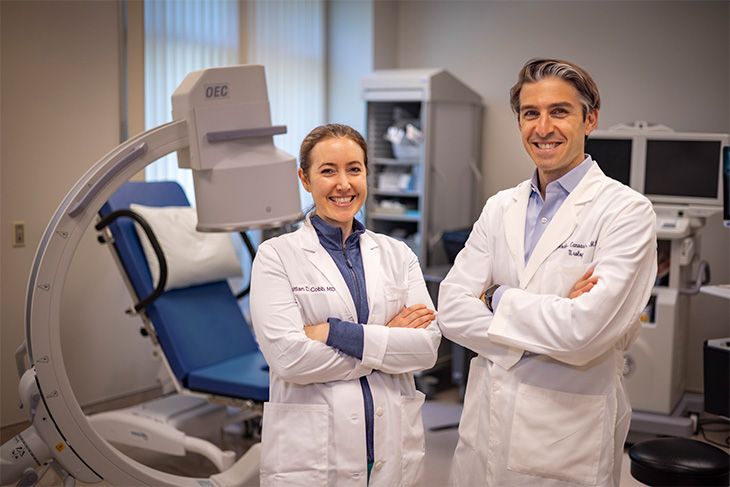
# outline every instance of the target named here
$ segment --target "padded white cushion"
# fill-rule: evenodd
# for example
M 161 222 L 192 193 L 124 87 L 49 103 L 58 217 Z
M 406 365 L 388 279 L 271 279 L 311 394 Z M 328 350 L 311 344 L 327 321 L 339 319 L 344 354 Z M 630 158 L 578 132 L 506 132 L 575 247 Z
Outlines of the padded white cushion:
M 236 254 L 230 233 L 205 233 L 196 231 L 197 217 L 195 207 L 154 207 L 132 204 L 129 208 L 147 221 L 160 244 L 166 260 L 168 272 L 165 290 L 185 287 L 242 276 L 241 265 Z M 152 246 L 140 225 L 135 223 L 138 235 L 141 241 L 155 287 L 159 280 L 159 265 Z

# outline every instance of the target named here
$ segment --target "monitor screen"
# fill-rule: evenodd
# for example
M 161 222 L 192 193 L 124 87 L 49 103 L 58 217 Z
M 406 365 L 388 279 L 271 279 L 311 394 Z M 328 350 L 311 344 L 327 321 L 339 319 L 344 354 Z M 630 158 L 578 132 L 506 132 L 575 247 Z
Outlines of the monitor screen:
M 658 195 L 670 197 L 685 197 L 715 199 L 719 197 L 718 193 L 719 183 L 719 156 L 721 152 L 721 142 L 717 140 L 676 140 L 646 139 L 646 161 L 644 187 L 644 194 L 649 195 Z
M 585 146 L 585 152 L 591 155 L 592 159 L 596 161 L 598 165 L 606 175 L 626 185 L 630 185 L 632 150 L 632 140 L 628 138 L 590 138 L 589 136 Z
M 722 150 L 723 155 L 722 160 L 722 191 L 724 195 L 722 198 L 722 217 L 726 227 L 730 228 L 730 145 Z

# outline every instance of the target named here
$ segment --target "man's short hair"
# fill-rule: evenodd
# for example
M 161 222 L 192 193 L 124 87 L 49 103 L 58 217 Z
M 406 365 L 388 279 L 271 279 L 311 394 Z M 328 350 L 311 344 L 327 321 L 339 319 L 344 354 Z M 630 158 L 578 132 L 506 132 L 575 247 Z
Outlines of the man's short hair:
M 529 61 L 523 66 L 519 73 L 517 83 L 510 89 L 510 100 L 511 108 L 520 119 L 520 93 L 524 84 L 538 82 L 550 77 L 556 77 L 572 84 L 577 90 L 582 106 L 584 120 L 589 112 L 600 109 L 600 97 L 596 83 L 588 73 L 580 67 L 570 62 L 561 60 L 536 58 Z

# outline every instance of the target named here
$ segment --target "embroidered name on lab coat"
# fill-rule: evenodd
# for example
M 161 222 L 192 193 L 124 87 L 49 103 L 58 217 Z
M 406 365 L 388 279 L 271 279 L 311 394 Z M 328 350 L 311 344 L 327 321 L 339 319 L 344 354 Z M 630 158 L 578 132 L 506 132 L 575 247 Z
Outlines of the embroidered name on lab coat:
M 587 243 L 580 243 L 572 241 L 568 243 L 564 243 L 559 246 L 558 249 L 567 249 L 568 253 L 568 256 L 583 257 L 585 249 L 595 247 L 597 243 L 597 240 L 593 240 Z
M 292 292 L 306 292 L 310 293 L 331 292 L 335 292 L 336 290 L 334 286 L 292 286 Z

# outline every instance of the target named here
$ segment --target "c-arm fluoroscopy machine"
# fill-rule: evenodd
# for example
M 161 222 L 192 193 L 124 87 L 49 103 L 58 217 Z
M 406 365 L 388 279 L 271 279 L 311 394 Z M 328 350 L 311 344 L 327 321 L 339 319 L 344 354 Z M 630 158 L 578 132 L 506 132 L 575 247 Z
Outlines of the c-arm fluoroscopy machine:
M 63 361 L 60 334 L 61 300 L 66 277 L 74 253 L 84 233 L 102 206 L 122 184 L 152 162 L 173 151 L 178 151 L 180 167 L 193 169 L 199 231 L 231 231 L 277 227 L 300 220 L 301 215 L 295 158 L 273 147 L 273 135 L 287 132 L 285 126 L 272 126 L 263 65 L 241 65 L 191 72 L 173 94 L 173 122 L 147 131 L 119 145 L 93 166 L 76 184 L 61 203 L 43 234 L 33 262 L 27 289 L 25 322 L 27 355 L 30 367 L 25 370 L 25 357 L 19 357 L 21 407 L 28 413 L 31 426 L 21 434 L 21 444 L 12 450 L 5 444 L 2 450 L 2 485 L 20 480 L 19 485 L 34 485 L 33 470 L 49 460 L 61 467 L 65 476 L 64 485 L 74 485 L 76 479 L 86 483 L 94 483 L 104 480 L 114 485 L 195 486 L 239 486 L 258 473 L 258 462 L 244 454 L 231 468 L 206 479 L 183 477 L 161 472 L 134 461 L 109 444 L 93 427 L 81 409 L 71 387 Z

